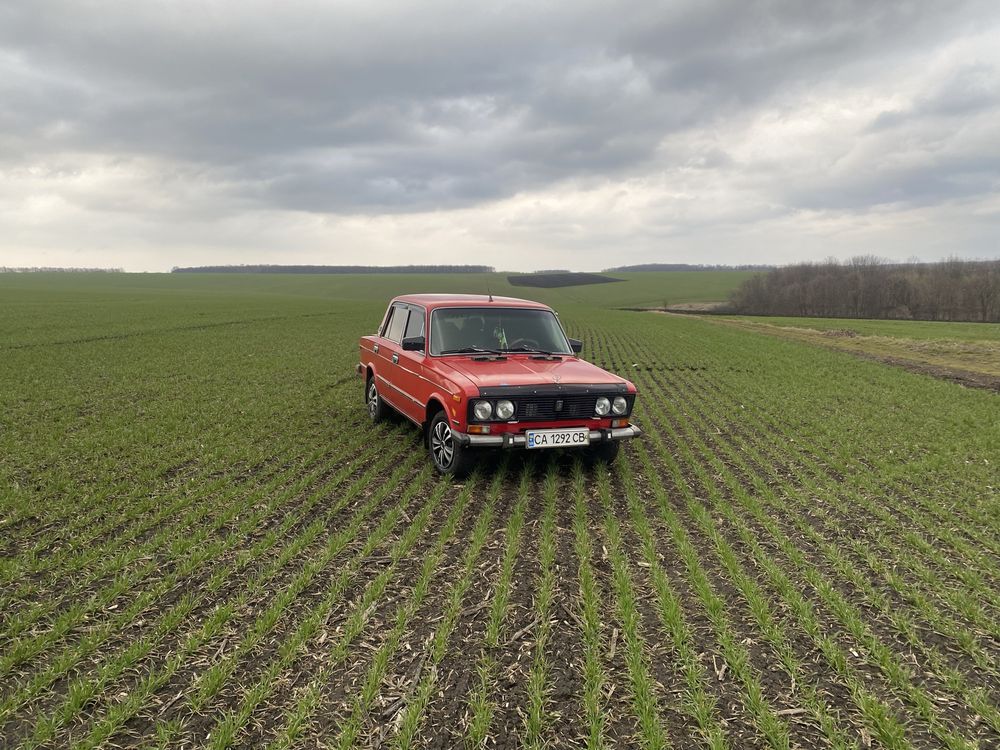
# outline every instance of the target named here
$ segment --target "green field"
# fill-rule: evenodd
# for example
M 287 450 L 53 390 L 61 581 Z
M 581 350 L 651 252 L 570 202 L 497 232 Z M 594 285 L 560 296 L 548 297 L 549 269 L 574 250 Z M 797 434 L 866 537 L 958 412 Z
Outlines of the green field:
M 585 340 L 584 356 L 635 381 L 641 391 L 635 416 L 647 436 L 626 446 L 612 470 L 584 468 L 571 453 L 494 456 L 463 484 L 435 477 L 413 426 L 368 424 L 355 364 L 358 336 L 374 329 L 392 293 L 423 290 L 476 291 L 467 277 L 0 276 L 0 748 L 97 747 L 289 747 L 989 748 L 1000 746 L 1000 411 L 996 395 L 719 321 L 610 309 L 668 302 L 712 300 L 728 282 L 675 273 L 678 277 L 555 290 L 517 290 L 556 305 L 570 334 Z
M 725 301 L 732 289 L 751 272 L 713 271 L 708 272 L 660 272 L 617 274 L 622 282 L 554 289 L 534 289 L 510 286 L 506 274 L 321 275 L 206 274 L 0 274 L 0 344 L 33 343 L 159 329 L 166 325 L 178 327 L 281 315 L 320 308 L 325 312 L 332 301 L 370 302 L 382 313 L 387 299 L 396 294 L 426 292 L 488 293 L 507 296 L 527 296 L 561 307 L 573 303 L 606 308 L 660 306 L 664 303 Z
M 991 323 L 891 320 L 828 318 L 802 318 L 751 316 L 722 316 L 722 319 L 738 321 L 749 324 L 808 329 L 820 331 L 850 331 L 863 336 L 876 336 L 922 340 L 988 341 L 993 342 L 1000 341 L 1000 324 Z
M 1000 324 L 991 323 L 805 318 L 722 316 L 717 320 L 753 330 L 875 358 L 939 377 L 954 379 L 969 385 L 1000 391 Z

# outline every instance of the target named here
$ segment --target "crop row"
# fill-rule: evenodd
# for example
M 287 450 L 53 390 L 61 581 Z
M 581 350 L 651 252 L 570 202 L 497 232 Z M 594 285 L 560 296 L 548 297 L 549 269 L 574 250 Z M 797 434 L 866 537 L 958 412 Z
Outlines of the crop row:
M 1000 742 L 1000 631 L 997 529 L 984 439 L 983 396 L 828 352 L 695 320 L 580 310 L 565 315 L 594 358 L 636 381 L 642 439 L 626 446 L 614 468 L 587 467 L 577 454 L 537 452 L 487 460 L 459 485 L 434 476 L 411 425 L 367 426 L 356 379 L 336 377 L 320 405 L 284 403 L 294 414 L 273 429 L 275 448 L 267 457 L 257 447 L 221 450 L 165 479 L 162 466 L 184 466 L 182 445 L 147 464 L 161 472 L 129 491 L 123 481 L 96 488 L 76 515 L 66 503 L 28 518 L 1 571 L 7 608 L 0 626 L 0 740 L 9 747 L 355 747 L 495 746 L 684 747 L 983 748 Z M 351 441 L 315 442 L 331 414 Z M 277 383 L 288 374 L 275 358 L 259 376 Z M 218 426 L 217 436 L 235 435 L 236 420 Z M 934 397 L 951 409 L 947 420 L 935 412 Z M 920 422 L 934 429 L 908 435 Z

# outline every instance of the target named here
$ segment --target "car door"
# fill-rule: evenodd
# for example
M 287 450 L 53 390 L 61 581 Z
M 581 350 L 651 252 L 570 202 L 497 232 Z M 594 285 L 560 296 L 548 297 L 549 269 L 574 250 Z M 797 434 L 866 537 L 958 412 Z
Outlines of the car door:
M 388 387 L 383 391 L 383 395 L 395 409 L 418 424 L 422 422 L 424 406 L 413 393 L 415 374 L 401 360 L 403 353 L 401 344 L 411 312 L 411 306 L 398 302 L 393 304 L 393 310 L 380 347 L 380 353 L 383 357 L 384 381 Z
M 401 303 L 393 303 L 387 315 L 379 336 L 375 352 L 378 362 L 376 370 L 379 391 L 383 399 L 399 411 L 404 410 L 404 401 L 397 387 L 399 348 L 398 342 L 401 338 L 407 321 L 408 309 Z
M 421 351 L 405 351 L 400 344 L 399 360 L 398 365 L 400 369 L 400 386 L 405 390 L 414 410 L 411 417 L 418 422 L 423 421 L 432 386 L 425 376 L 426 345 Z M 421 306 L 409 305 L 410 311 L 403 338 L 426 337 L 426 312 Z

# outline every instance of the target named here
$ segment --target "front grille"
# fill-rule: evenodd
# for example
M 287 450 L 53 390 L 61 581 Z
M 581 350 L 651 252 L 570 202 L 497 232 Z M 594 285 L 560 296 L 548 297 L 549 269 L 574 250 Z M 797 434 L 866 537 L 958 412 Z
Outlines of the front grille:
M 559 395 L 557 396 L 540 396 L 520 398 L 515 400 L 515 419 L 541 421 L 589 418 L 593 416 L 597 395 Z
M 617 396 L 625 396 L 628 406 L 624 415 L 608 414 L 608 418 L 627 417 L 631 412 L 635 396 L 628 393 L 624 384 L 609 386 L 605 384 L 551 384 L 534 386 L 497 386 L 480 388 L 479 399 L 470 399 L 468 405 L 468 419 L 470 423 L 482 423 L 475 418 L 473 408 L 476 401 L 482 399 L 488 400 L 495 405 L 498 400 L 509 399 L 515 404 L 515 412 L 511 421 L 540 421 L 583 420 L 595 417 L 595 407 L 597 399 L 602 396 L 612 400 Z

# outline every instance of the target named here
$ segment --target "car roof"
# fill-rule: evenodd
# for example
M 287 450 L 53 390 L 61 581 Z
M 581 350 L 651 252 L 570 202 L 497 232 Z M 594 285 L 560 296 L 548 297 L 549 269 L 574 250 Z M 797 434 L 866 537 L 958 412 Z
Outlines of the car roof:
M 551 310 L 549 306 L 538 302 L 510 297 L 467 294 L 428 294 L 408 294 L 395 297 L 393 301 L 415 304 L 430 309 L 445 307 L 485 307 L 496 306 Z

